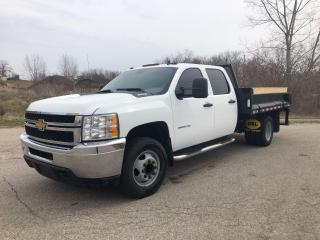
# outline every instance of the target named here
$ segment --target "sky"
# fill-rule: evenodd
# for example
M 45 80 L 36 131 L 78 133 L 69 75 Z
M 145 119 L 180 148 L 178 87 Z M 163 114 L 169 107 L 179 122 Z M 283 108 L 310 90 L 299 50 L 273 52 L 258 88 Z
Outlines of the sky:
M 23 76 L 25 75 L 23 61 L 26 55 L 39 54 L 45 60 L 50 75 L 58 72 L 59 59 L 63 53 L 75 57 L 81 71 L 90 68 L 99 68 L 122 71 L 131 67 L 151 63 L 166 56 L 182 52 L 186 49 L 190 50 L 196 55 L 206 56 L 226 51 L 243 50 L 261 37 L 262 32 L 248 27 L 247 18 L 251 9 L 241 0 L 125 0 L 0 0 L 0 60 L 7 60 L 16 72 Z

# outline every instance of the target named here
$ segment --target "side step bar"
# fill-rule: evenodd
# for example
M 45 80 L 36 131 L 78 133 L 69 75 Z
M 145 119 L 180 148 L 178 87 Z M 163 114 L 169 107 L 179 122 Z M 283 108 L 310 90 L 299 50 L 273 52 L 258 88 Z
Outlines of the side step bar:
M 175 161 L 178 161 L 198 155 L 221 147 L 234 142 L 235 140 L 235 138 L 231 138 L 231 139 L 226 140 L 222 142 L 217 143 L 212 145 L 207 146 L 201 149 L 197 150 L 196 151 L 183 154 L 179 155 L 176 155 L 173 157 Z

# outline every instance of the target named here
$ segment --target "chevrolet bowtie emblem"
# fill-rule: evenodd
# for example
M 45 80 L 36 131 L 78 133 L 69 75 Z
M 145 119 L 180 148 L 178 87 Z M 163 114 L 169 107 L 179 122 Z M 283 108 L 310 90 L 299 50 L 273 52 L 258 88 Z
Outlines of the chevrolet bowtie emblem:
M 44 131 L 46 129 L 47 125 L 47 123 L 43 120 L 45 119 L 41 119 L 37 120 L 37 122 L 35 123 L 35 127 L 40 131 Z

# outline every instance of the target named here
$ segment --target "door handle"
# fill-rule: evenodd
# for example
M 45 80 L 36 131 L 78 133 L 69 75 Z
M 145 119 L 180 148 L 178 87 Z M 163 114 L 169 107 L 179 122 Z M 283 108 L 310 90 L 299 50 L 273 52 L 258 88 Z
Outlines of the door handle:
M 204 104 L 203 107 L 212 107 L 214 105 L 212 103 L 208 103 L 208 102 Z
M 231 99 L 227 102 L 231 104 L 232 104 L 236 102 L 235 100 Z

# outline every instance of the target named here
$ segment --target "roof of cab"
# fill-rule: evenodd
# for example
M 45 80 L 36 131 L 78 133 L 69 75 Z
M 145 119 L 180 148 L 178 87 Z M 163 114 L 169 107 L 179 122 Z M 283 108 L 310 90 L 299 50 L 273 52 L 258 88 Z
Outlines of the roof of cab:
M 140 67 L 132 68 L 129 69 L 140 69 L 147 68 L 164 67 L 181 67 L 185 68 L 190 67 L 213 67 L 222 68 L 221 66 L 215 65 L 196 64 L 193 63 L 171 63 L 167 64 L 147 64 Z

